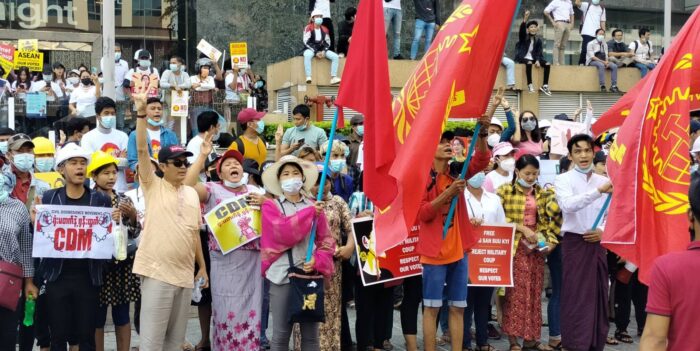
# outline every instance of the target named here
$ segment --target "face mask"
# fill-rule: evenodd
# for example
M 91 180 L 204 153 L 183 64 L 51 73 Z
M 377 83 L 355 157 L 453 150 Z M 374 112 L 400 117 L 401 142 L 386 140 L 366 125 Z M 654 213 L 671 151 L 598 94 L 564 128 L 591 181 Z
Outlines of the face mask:
M 8 151 L 8 142 L 6 141 L 1 141 L 0 144 L 0 153 L 1 151 L 3 155 L 6 155 Z
M 248 182 L 248 174 L 246 173 L 245 172 L 242 178 L 239 182 L 232 182 L 224 180 L 223 181 L 224 185 L 231 188 L 237 188 L 247 184 Z
M 68 78 L 67 79 L 67 80 L 70 84 L 75 85 L 80 82 L 78 77 L 70 77 Z
M 591 0 L 592 4 L 595 5 L 599 5 L 600 1 L 601 0 Z
M 185 66 L 181 66 L 180 69 L 181 72 L 186 72 L 186 70 Z
M 83 78 L 82 80 L 81 78 L 81 83 L 86 86 L 87 86 L 91 85 L 92 81 L 90 78 Z
M 496 133 L 489 135 L 489 137 L 487 139 L 487 144 L 492 148 L 496 146 L 500 141 L 500 135 Z
M 619 43 L 617 44 L 624 42 L 621 40 L 614 39 L 615 43 Z
M 43 80 L 46 82 L 50 82 L 52 80 L 52 76 L 50 75 L 43 75 Z
M 220 137 L 221 132 L 220 131 L 216 131 L 218 132 L 212 137 L 212 141 L 217 141 Z
M 0 190 L 0 204 L 2 204 L 6 202 L 9 197 L 9 193 L 5 188 L 4 190 L 4 186 L 3 185 L 3 189 Z
M 522 123 L 522 128 L 527 131 L 533 131 L 536 127 L 536 121 L 529 120 L 527 121 Z
M 20 171 L 24 172 L 28 172 L 33 169 L 34 161 L 34 154 L 24 153 L 22 154 L 15 154 L 13 158 L 13 163 Z
M 474 188 L 481 188 L 484 182 L 485 178 L 485 173 L 483 172 L 479 172 L 470 179 L 468 180 L 468 184 Z
M 593 170 L 594 166 L 591 164 L 586 168 L 582 168 L 577 165 L 575 166 L 575 170 L 583 174 L 587 174 L 591 172 Z
M 504 170 L 507 172 L 512 173 L 515 169 L 515 162 L 516 162 L 514 158 L 510 158 L 499 162 L 499 166 Z
M 364 134 L 364 127 L 365 126 L 361 125 L 356 128 L 356 132 L 358 136 L 363 136 Z
M 323 20 L 322 18 L 321 18 L 314 18 L 314 22 L 315 24 L 320 26 L 321 24 L 322 26 Z
M 335 160 L 331 160 L 329 166 L 330 170 L 334 173 L 338 173 L 342 171 L 346 164 L 344 160 L 337 159 Z
M 42 173 L 49 172 L 53 169 L 54 163 L 54 158 L 52 157 L 47 157 L 43 158 L 37 158 L 35 161 L 37 170 Z
M 290 194 L 298 194 L 302 188 L 303 184 L 302 180 L 299 178 L 294 178 L 292 179 L 288 179 L 281 181 L 280 185 L 283 191 Z
M 599 42 L 602 42 L 604 40 L 604 36 L 603 35 L 599 35 L 596 37 Z
M 531 188 L 533 185 L 534 187 L 535 182 L 531 183 L 526 182 L 524 179 L 520 178 L 517 181 L 520 186 L 524 188 Z
M 302 123 L 302 125 L 297 127 L 298 130 L 300 131 L 304 131 L 306 130 L 308 126 L 307 125 L 305 121 L 303 125 Z
M 104 128 L 109 129 L 111 129 L 115 127 L 116 123 L 116 116 L 111 116 L 107 115 L 109 116 L 101 116 L 101 124 Z
M 210 170 L 210 175 L 206 178 L 208 178 L 208 181 L 215 182 L 221 181 L 216 170 L 212 170 L 211 172 Z
M 121 52 L 115 52 L 115 62 L 118 62 L 121 58 Z
M 256 131 L 258 134 L 262 134 L 263 133 L 265 128 L 265 124 L 263 120 L 260 120 L 257 122 Z
M 147 120 L 148 124 L 154 127 L 159 127 L 163 125 L 163 120 L 161 120 L 157 122 L 149 118 Z
M 255 84 L 255 89 L 261 89 L 263 86 L 263 82 L 261 81 L 257 81 Z
M 170 71 L 175 72 L 179 71 L 178 70 L 178 65 L 176 64 L 170 64 L 169 67 Z
M 150 68 L 151 64 L 150 60 L 139 60 L 139 66 L 142 68 Z

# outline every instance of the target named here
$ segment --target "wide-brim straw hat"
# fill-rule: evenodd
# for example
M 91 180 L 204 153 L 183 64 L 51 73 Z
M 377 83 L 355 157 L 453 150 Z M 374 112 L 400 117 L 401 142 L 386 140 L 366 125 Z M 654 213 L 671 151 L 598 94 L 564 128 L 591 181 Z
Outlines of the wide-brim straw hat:
M 302 171 L 304 179 L 303 178 L 304 183 L 303 188 L 308 191 L 315 185 L 318 177 L 318 171 L 316 165 L 310 162 L 302 160 L 292 155 L 288 155 L 281 158 L 281 159 L 270 166 L 263 172 L 262 177 L 263 184 L 267 191 L 277 196 L 282 196 L 283 193 L 278 175 L 278 173 L 286 164 L 295 164 L 299 166 Z

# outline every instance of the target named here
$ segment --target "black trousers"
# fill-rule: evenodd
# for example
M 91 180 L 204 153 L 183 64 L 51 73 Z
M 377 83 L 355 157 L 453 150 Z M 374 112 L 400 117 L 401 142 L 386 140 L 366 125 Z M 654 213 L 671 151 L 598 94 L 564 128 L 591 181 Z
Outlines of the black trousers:
M 387 339 L 386 334 L 386 328 L 387 314 L 391 314 L 393 306 L 392 300 L 393 296 L 393 288 L 385 288 L 383 284 L 379 284 L 366 287 L 363 287 L 361 279 L 358 275 L 355 279 L 355 297 L 357 318 L 355 324 L 357 343 L 357 350 L 365 350 L 369 347 L 373 347 L 376 349 L 383 349 L 383 341 Z
M 586 61 L 587 51 L 587 46 L 589 42 L 595 39 L 595 37 L 586 35 L 582 35 L 582 43 L 581 52 L 578 64 L 581 65 L 585 65 Z
M 0 307 L 0 351 L 7 351 L 11 350 L 14 351 L 17 340 L 17 332 L 19 316 L 19 307 L 16 311 L 12 311 L 3 307 Z M 21 303 L 18 299 L 18 305 Z
M 648 291 L 648 287 L 638 280 L 638 271 L 632 275 L 629 283 L 625 284 L 616 279 L 614 290 L 615 312 L 615 323 L 618 331 L 626 331 L 630 321 L 631 309 L 632 304 L 634 304 L 635 312 L 635 318 L 640 332 L 644 329 L 646 318 L 646 307 Z
M 331 18 L 323 18 L 323 20 L 322 25 L 326 27 L 328 29 L 329 33 L 330 42 L 330 46 L 329 50 L 335 52 L 335 42 L 334 29 L 333 22 Z
M 347 309 L 347 303 L 353 299 L 353 291 L 354 287 L 353 274 L 358 270 L 351 265 L 349 261 L 343 261 L 341 264 L 342 268 L 341 277 L 341 292 L 342 296 L 341 317 L 341 345 L 346 346 L 352 345 L 352 340 Z
M 401 321 L 402 331 L 404 335 L 417 335 L 418 327 L 418 310 L 422 300 L 422 276 L 414 276 L 404 280 L 403 285 L 403 291 L 404 295 L 400 311 L 401 313 Z
M 89 274 L 85 273 L 63 274 L 54 282 L 47 283 L 46 293 L 49 322 L 49 326 L 51 333 L 51 351 L 65 351 L 68 343 L 74 336 L 81 351 L 95 351 L 95 319 L 98 306 L 98 288 L 93 286 Z
M 526 65 L 526 75 L 527 85 L 532 84 L 532 68 L 534 64 L 534 61 L 526 60 L 522 60 L 517 62 Z M 541 67 L 544 71 L 543 81 L 543 85 L 548 85 L 550 73 L 550 69 L 551 67 L 548 62 L 544 60 L 539 61 Z

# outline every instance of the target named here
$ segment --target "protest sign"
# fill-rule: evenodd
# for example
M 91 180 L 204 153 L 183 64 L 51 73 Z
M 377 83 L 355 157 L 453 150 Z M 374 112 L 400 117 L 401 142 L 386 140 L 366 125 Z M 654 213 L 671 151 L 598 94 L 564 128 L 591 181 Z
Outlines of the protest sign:
M 201 39 L 197 46 L 197 49 L 211 59 L 215 61 L 218 61 L 222 55 L 221 51 L 220 51 L 214 47 L 204 39 Z
M 567 143 L 571 137 L 577 134 L 584 134 L 588 133 L 584 124 L 583 123 L 560 120 L 553 120 L 552 125 L 547 132 L 547 136 L 551 138 L 550 145 L 550 153 L 560 155 L 568 155 Z
M 513 287 L 513 244 L 515 232 L 515 225 L 490 225 L 486 224 L 478 227 L 473 227 L 472 229 L 479 239 L 477 243 L 471 249 L 468 256 L 469 282 L 468 286 L 501 287 Z
M 27 118 L 46 118 L 47 98 L 47 94 L 43 92 L 37 92 L 33 93 L 26 93 L 26 114 Z
M 384 255 L 376 257 L 373 222 L 373 218 L 359 218 L 352 221 L 356 250 L 357 260 L 361 268 L 361 277 L 364 286 L 368 286 L 392 281 L 422 274 L 422 266 L 420 263 L 420 256 L 417 252 L 418 236 L 418 232 L 414 230 L 410 232 L 406 240 L 397 246 L 386 251 Z
M 248 68 L 248 59 L 247 42 L 230 42 L 230 51 L 232 67 L 235 68 Z
M 259 238 L 261 231 L 261 217 L 259 208 L 255 208 L 248 205 L 246 200 L 246 196 L 240 196 L 221 203 L 215 207 L 205 215 L 205 220 L 223 254 L 226 254 Z
M 18 42 L 18 50 L 21 51 L 35 52 L 39 51 L 39 48 L 38 39 L 19 39 Z
M 60 187 L 65 186 L 65 182 L 61 174 L 57 172 L 38 172 L 34 173 L 34 177 L 38 180 L 43 181 L 47 183 L 51 189 L 55 189 Z
M 557 175 L 560 173 L 559 168 L 559 160 L 540 160 L 540 173 L 538 179 L 538 184 L 544 188 L 548 188 L 554 186 L 554 182 Z
M 0 57 L 0 65 L 3 69 L 5 73 L 1 76 L 0 77 L 0 78 L 5 79 L 9 76 L 10 72 L 14 69 L 14 65 L 12 61 L 7 59 L 3 57 Z
M 114 251 L 113 232 L 115 225 L 112 221 L 112 209 L 107 207 L 67 206 L 45 205 L 36 205 L 37 210 L 33 242 L 33 257 L 71 259 L 69 258 L 111 259 Z
M 15 51 L 14 56 L 14 68 L 17 69 L 21 67 L 28 67 L 30 71 L 35 72 L 43 72 L 43 60 L 44 54 L 40 52 L 26 51 Z
M 6 44 L 0 44 L 0 57 L 5 59 L 11 62 L 14 60 L 14 54 L 15 50 L 14 46 Z
M 189 92 L 185 90 L 186 91 L 171 91 L 171 100 L 170 115 L 174 117 L 188 117 L 188 110 Z

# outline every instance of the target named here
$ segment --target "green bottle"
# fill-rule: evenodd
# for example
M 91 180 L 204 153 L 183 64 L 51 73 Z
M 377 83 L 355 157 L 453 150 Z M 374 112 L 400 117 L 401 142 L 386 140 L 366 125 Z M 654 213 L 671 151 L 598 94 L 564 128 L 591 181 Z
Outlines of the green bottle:
M 34 323 L 34 317 L 36 301 L 35 300 L 32 296 L 30 296 L 26 299 L 25 304 L 25 312 L 24 317 L 23 324 L 28 327 L 33 325 Z

